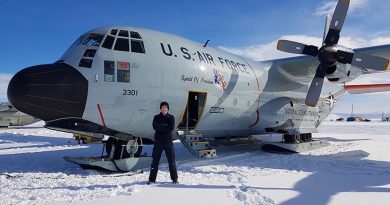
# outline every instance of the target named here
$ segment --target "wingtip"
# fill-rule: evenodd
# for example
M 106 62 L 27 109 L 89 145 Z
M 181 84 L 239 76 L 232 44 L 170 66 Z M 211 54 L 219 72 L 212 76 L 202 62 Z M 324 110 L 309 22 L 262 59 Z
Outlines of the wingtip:
M 349 4 L 350 2 L 350 0 L 340 0 L 341 3 L 345 4 Z

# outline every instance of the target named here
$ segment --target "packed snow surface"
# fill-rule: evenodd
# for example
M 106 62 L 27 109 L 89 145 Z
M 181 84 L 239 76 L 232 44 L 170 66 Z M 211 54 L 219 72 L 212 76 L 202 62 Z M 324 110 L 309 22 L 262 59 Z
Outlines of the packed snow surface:
M 43 128 L 41 122 L 29 126 L 0 130 L 0 204 L 118 204 L 212 204 L 277 204 L 288 205 L 311 204 L 321 205 L 330 204 L 363 204 L 390 204 L 390 123 L 374 122 L 325 122 L 314 137 L 329 142 L 331 146 L 299 154 L 272 154 L 261 151 L 257 145 L 241 145 L 217 148 L 218 159 L 194 159 L 179 142 L 175 142 L 178 171 L 180 184 L 171 185 L 167 164 L 161 164 L 156 185 L 145 185 L 148 177 L 148 169 L 143 173 L 132 175 L 85 170 L 76 165 L 63 160 L 63 156 L 101 156 L 102 144 L 79 145 L 72 139 L 72 135 Z M 150 147 L 145 147 L 145 152 L 150 152 Z

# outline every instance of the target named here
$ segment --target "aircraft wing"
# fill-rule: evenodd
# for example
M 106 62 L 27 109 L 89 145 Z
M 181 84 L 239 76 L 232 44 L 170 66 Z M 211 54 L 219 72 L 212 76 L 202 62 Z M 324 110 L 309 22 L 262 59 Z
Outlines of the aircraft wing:
M 319 61 L 316 57 L 306 56 L 298 56 L 300 57 L 295 57 L 275 60 L 271 61 L 265 61 L 272 64 L 270 67 L 268 79 L 265 90 L 268 91 L 286 91 L 299 89 L 301 87 L 310 85 L 311 81 L 316 73 L 317 66 L 319 65 Z M 365 48 L 355 49 L 354 51 L 361 53 L 387 58 L 390 59 L 390 45 L 383 45 L 381 46 L 369 47 Z M 379 72 L 376 70 L 371 70 L 364 68 L 359 68 L 352 65 L 351 69 L 359 69 L 362 74 L 369 74 Z M 359 75 L 353 76 L 355 77 L 350 76 L 349 82 L 350 81 L 358 77 Z M 338 64 L 341 66 L 345 66 L 345 64 Z
M 368 93 L 385 92 L 390 91 L 390 84 L 369 84 L 367 85 L 346 85 L 344 86 L 345 90 L 346 91 L 350 94 L 361 94 Z
M 353 95 L 356 94 L 376 93 L 379 92 L 386 92 L 390 91 L 390 84 L 366 84 L 358 85 L 354 84 L 356 85 L 344 85 L 342 89 L 332 94 L 333 99 L 334 98 L 338 98 L 343 94 L 346 92 Z
M 271 63 L 268 79 L 264 91 L 272 91 L 274 92 L 295 90 L 305 86 L 309 85 L 316 71 L 317 67 L 319 63 L 317 58 L 308 56 L 302 56 L 298 57 L 295 57 L 275 60 L 271 61 L 266 61 Z

